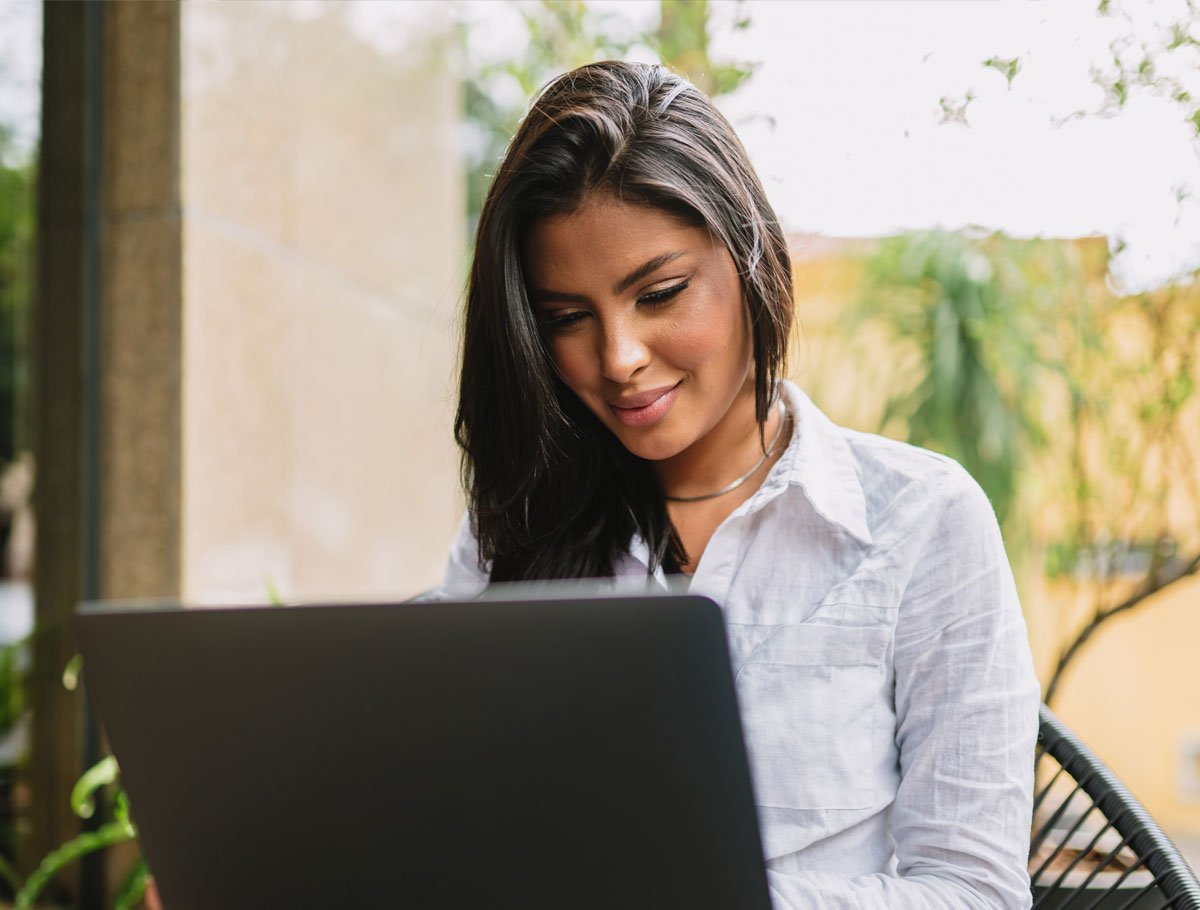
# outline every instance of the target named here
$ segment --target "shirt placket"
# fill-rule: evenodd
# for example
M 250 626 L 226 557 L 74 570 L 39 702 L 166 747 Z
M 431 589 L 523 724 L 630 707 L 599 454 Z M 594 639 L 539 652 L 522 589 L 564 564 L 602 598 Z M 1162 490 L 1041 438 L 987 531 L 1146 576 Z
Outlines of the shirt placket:
M 763 487 L 722 522 L 713 533 L 698 564 L 690 589 L 692 593 L 702 594 L 712 599 L 724 608 L 729 601 L 729 595 L 741 565 L 745 558 L 744 549 L 749 543 L 746 539 L 752 516 L 781 494 L 786 487 L 786 483 L 769 476 Z

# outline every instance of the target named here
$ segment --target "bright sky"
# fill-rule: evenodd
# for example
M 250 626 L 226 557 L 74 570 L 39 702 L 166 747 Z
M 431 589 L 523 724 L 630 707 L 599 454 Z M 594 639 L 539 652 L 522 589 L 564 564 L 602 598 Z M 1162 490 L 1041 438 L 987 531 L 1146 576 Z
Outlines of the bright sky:
M 1113 265 L 1120 283 L 1136 290 L 1200 263 L 1200 148 L 1174 106 L 1157 98 L 1137 98 L 1115 118 L 1089 117 L 1054 125 L 1078 109 L 1096 109 L 1103 99 L 1089 77 L 1092 66 L 1106 63 L 1108 43 L 1129 28 L 1144 41 L 1158 38 L 1157 27 L 1179 18 L 1187 0 L 1124 0 L 1133 25 L 1097 15 L 1095 0 L 804 0 L 713 0 L 713 58 L 758 62 L 760 68 L 741 90 L 718 102 L 740 132 L 781 217 L 790 229 L 844 236 L 875 236 L 906 228 L 979 226 L 1025 236 L 1069 237 L 1100 233 L 1129 245 Z M 18 123 L 20 138 L 31 142 L 36 130 L 40 4 L 31 0 L 0 0 L 0 119 Z M 428 3 L 355 0 L 350 18 L 362 38 L 386 53 L 399 53 L 416 24 L 445 9 Z M 504 2 L 459 3 L 472 25 L 470 54 L 494 57 L 518 51 L 524 38 L 519 16 Z M 657 0 L 592 0 L 590 5 L 639 29 L 654 27 Z M 961 99 L 974 92 L 964 124 L 941 124 L 940 98 Z M 1002 74 L 981 65 L 992 56 L 1021 58 L 1021 70 L 1009 89 Z M 1200 60 L 1192 53 L 1193 94 L 1200 96 Z M 738 14 L 750 16 L 750 28 L 736 32 L 727 27 Z M 301 15 L 313 0 L 294 0 L 286 7 Z
M 1065 119 L 1078 110 L 1099 110 L 1104 96 L 1091 80 L 1092 67 L 1109 63 L 1109 44 L 1124 33 L 1151 43 L 1186 13 L 1186 0 L 1114 0 L 1130 19 L 1098 16 L 1096 0 L 744 0 L 710 0 L 712 58 L 759 63 L 754 76 L 734 95 L 717 100 L 744 140 L 780 216 L 789 229 L 843 236 L 878 236 L 905 229 L 978 227 L 1023 236 L 1070 237 L 1103 234 L 1128 246 L 1112 263 L 1117 283 L 1131 290 L 1149 287 L 1200 264 L 1200 148 L 1177 106 L 1161 99 L 1136 96 L 1118 116 Z M 468 22 L 471 57 L 497 60 L 520 51 L 526 34 L 513 6 L 488 0 L 459 0 Z M 653 30 L 658 14 L 658 0 L 589 0 L 590 7 L 637 30 Z M 387 23 L 417 12 L 414 4 L 359 4 L 362 34 L 383 42 Z M 962 101 L 969 92 L 976 97 L 966 108 L 965 123 L 942 123 L 941 98 Z M 1022 66 L 1010 89 L 1003 75 L 982 65 L 991 57 L 1019 58 Z M 1184 77 L 1200 98 L 1200 53 L 1193 47 L 1175 57 L 1192 65 Z M 738 16 L 749 16 L 750 28 L 735 32 L 730 26 Z M 654 60 L 648 48 L 632 57 Z
M 1146 287 L 1186 267 L 1200 265 L 1200 150 L 1176 106 L 1154 98 L 1132 101 L 1118 117 L 1077 119 L 1057 127 L 1054 122 L 1079 109 L 1098 109 L 1103 96 L 1090 80 L 1091 66 L 1106 62 L 1108 46 L 1123 24 L 1097 15 L 1094 2 L 758 2 L 744 4 L 753 25 L 742 33 L 718 29 L 712 50 L 715 57 L 763 62 L 747 85 L 720 104 L 742 135 L 782 219 L 792 228 L 838 235 L 880 235 L 904 228 L 981 226 L 1018 235 L 1075 236 L 1097 233 L 1123 238 L 1129 248 L 1113 266 L 1125 284 Z M 1142 3 L 1126 3 L 1137 35 L 1157 39 L 1156 22 L 1170 22 L 1185 3 L 1160 0 L 1151 11 Z M 966 124 L 941 124 L 940 97 L 963 98 L 970 90 L 978 97 L 967 107 Z M 1021 69 L 1009 89 L 1003 75 L 981 64 L 992 56 L 1021 58 Z M 1199 67 L 1191 72 L 1194 94 L 1200 96 Z M 1193 197 L 1181 205 L 1176 195 L 1189 192 Z
M 13 130 L 18 157 L 30 154 L 35 146 L 39 125 L 40 108 L 39 87 L 41 58 L 41 4 L 35 0 L 0 0 L 0 124 Z

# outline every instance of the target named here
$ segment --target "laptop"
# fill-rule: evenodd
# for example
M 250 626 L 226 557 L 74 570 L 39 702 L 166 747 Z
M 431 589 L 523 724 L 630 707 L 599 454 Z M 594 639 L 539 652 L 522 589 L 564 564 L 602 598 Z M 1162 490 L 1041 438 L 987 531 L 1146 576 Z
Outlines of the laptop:
M 293 910 L 372 907 L 564 910 L 631 908 L 769 909 L 770 905 L 751 783 L 720 609 L 701 596 L 525 596 L 468 602 L 222 607 L 83 605 L 76 616 L 87 689 L 115 752 L 143 849 L 167 910 Z

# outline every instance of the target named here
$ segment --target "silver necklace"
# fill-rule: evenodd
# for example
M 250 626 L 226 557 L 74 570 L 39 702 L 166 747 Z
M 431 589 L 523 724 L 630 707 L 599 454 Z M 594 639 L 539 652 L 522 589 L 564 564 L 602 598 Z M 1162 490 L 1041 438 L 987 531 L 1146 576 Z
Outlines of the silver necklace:
M 778 427 L 770 444 L 760 460 L 747 472 L 726 486 L 714 492 L 689 497 L 665 496 L 667 501 L 686 503 L 701 501 L 717 498 L 735 490 L 742 485 L 760 469 L 763 465 L 776 451 L 776 447 L 782 435 L 785 425 L 790 421 L 790 415 L 784 410 Z

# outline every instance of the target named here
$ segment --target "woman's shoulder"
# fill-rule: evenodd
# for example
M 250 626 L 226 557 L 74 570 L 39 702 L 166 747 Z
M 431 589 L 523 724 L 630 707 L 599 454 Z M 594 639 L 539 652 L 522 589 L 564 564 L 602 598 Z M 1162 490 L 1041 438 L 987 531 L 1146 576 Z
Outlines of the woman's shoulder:
M 866 487 L 878 495 L 912 490 L 941 499 L 969 496 L 982 491 L 977 482 L 961 464 L 953 458 L 938 452 L 878 434 L 839 427 L 854 457 L 856 470 Z
M 869 540 L 854 576 L 842 585 L 852 590 L 865 584 L 894 592 L 897 604 L 908 604 L 900 613 L 909 630 L 954 621 L 956 617 L 989 615 L 1006 628 L 1021 615 L 1001 529 L 993 506 L 978 481 L 955 459 L 905 442 L 828 423 L 825 441 L 853 469 Z
M 950 551 L 975 552 L 982 546 L 1003 549 L 999 525 L 993 505 L 976 479 L 957 461 L 940 453 L 878 435 L 848 431 L 852 437 L 848 441 L 858 460 L 864 479 L 864 491 L 868 512 L 877 522 L 889 517 L 895 522 L 897 533 L 912 535 Z
M 965 510 L 986 523 L 995 523 L 995 513 L 986 495 L 976 480 L 953 458 L 915 445 L 878 434 L 854 429 L 834 423 L 800 390 L 791 385 L 791 399 L 801 413 L 801 433 L 807 431 L 815 438 L 800 441 L 805 451 L 799 461 L 808 470 L 825 475 L 833 479 L 848 478 L 847 486 L 860 489 L 867 524 L 873 535 L 886 526 L 910 524 L 914 520 L 925 520 L 947 510 Z

